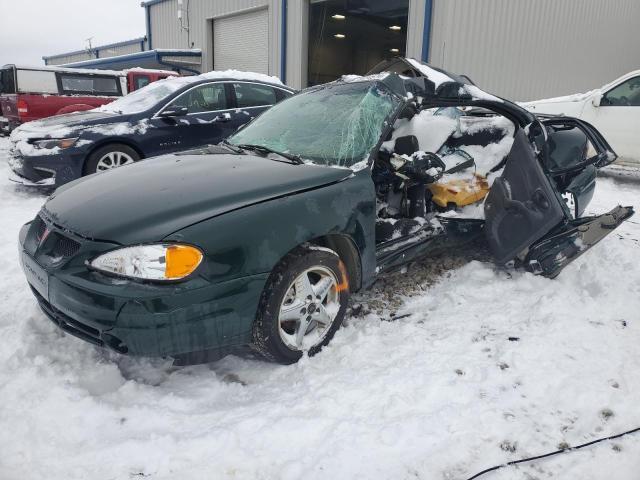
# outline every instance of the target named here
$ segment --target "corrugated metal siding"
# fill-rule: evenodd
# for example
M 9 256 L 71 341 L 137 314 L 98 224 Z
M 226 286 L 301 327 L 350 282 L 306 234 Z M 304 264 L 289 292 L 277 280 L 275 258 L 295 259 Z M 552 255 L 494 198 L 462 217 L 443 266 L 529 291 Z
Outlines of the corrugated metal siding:
M 82 61 L 93 59 L 95 58 L 95 55 L 91 55 L 88 53 L 79 54 L 67 55 L 47 59 L 47 65 L 53 66 Z
M 47 65 L 60 65 L 77 62 L 95 59 L 96 58 L 106 58 L 121 55 L 136 53 L 142 51 L 142 42 L 136 42 L 130 44 L 120 45 L 108 48 L 96 47 L 98 55 L 87 53 L 89 52 L 76 53 L 47 59 Z
M 99 54 L 99 58 L 104 58 L 135 53 L 142 51 L 142 47 L 141 42 L 137 42 L 132 44 L 119 46 L 105 49 L 100 49 Z
M 269 10 L 269 38 L 264 40 L 270 45 L 269 52 L 269 73 L 273 75 L 279 75 L 279 52 L 273 51 L 280 46 L 278 41 L 268 41 L 279 35 L 279 19 L 275 7 L 277 0 L 183 0 L 183 26 L 187 21 L 186 10 L 188 6 L 190 23 L 189 33 L 180 27 L 180 22 L 177 16 L 178 7 L 177 0 L 172 0 L 150 5 L 149 9 L 152 40 L 152 48 L 201 48 L 203 53 L 203 71 L 212 67 L 212 19 L 267 6 Z
M 287 25 L 287 79 L 286 83 L 293 88 L 301 89 L 307 85 L 308 59 L 308 35 L 309 21 L 308 17 L 309 5 L 308 0 L 288 0 Z
M 597 88 L 631 70 L 640 68 L 640 53 L 638 31 L 640 24 L 640 0 L 434 0 L 429 63 L 455 72 L 467 74 L 482 88 L 511 99 L 528 100 L 563 95 Z
M 417 59 L 421 59 L 421 54 L 424 26 L 425 0 L 410 0 L 409 5 L 407 33 L 406 53 L 407 57 L 411 57 Z

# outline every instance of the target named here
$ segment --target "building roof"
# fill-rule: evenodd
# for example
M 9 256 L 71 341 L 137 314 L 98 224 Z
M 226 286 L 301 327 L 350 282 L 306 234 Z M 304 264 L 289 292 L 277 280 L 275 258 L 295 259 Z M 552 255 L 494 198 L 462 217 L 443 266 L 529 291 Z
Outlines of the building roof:
M 140 5 L 143 7 L 148 7 L 155 4 L 165 2 L 163 1 L 168 1 L 166 0 L 145 0 L 147 1 L 142 1 Z
M 91 48 L 94 50 L 101 50 L 136 44 L 140 44 L 146 40 L 146 36 L 142 36 L 134 39 L 122 41 L 94 47 Z M 52 59 L 81 54 L 87 53 L 87 49 L 82 49 L 84 50 L 79 50 L 57 54 L 49 56 L 43 56 L 42 59 L 46 61 Z
M 64 66 L 74 68 L 82 67 L 93 68 L 103 68 L 108 65 L 111 68 L 125 69 L 139 67 L 152 69 L 165 68 L 170 68 L 197 74 L 201 64 L 202 51 L 199 49 L 156 49 L 115 56 L 92 59 L 65 64 Z

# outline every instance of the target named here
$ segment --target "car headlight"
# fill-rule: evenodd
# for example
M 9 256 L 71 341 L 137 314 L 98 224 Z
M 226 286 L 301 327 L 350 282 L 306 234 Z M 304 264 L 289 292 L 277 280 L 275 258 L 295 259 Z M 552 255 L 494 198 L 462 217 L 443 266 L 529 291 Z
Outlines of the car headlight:
M 194 246 L 182 244 L 151 244 L 120 248 L 101 255 L 89 262 L 89 266 L 99 271 L 119 276 L 147 280 L 161 281 L 180 280 L 193 273 L 202 261 L 203 253 Z
M 42 149 L 51 149 L 56 148 L 65 149 L 70 147 L 74 145 L 77 141 L 78 137 L 73 138 L 51 139 L 38 140 L 33 142 L 36 147 Z

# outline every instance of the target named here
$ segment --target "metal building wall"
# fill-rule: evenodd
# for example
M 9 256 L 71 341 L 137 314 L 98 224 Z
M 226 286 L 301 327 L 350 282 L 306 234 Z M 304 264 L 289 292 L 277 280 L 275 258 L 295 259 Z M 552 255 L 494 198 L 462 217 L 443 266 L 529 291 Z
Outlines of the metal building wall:
M 273 75 L 280 75 L 280 34 L 281 0 L 183 0 L 183 26 L 187 23 L 186 10 L 188 5 L 190 26 L 188 32 L 180 26 L 180 22 L 177 16 L 178 6 L 177 0 L 168 0 L 149 5 L 151 37 L 151 48 L 201 48 L 203 53 L 202 71 L 207 71 L 213 69 L 212 34 L 212 19 L 262 8 L 267 8 L 269 12 L 269 38 L 264 40 L 269 43 L 269 73 Z
M 433 5 L 429 62 L 453 72 L 467 74 L 482 88 L 511 99 L 528 100 L 563 95 L 597 88 L 627 72 L 640 68 L 640 53 L 638 31 L 640 24 L 640 0 L 433 0 Z
M 43 57 L 47 66 L 60 65 L 77 62 L 95 59 L 96 58 L 106 58 L 121 55 L 136 53 L 144 50 L 142 45 L 143 39 L 132 43 L 125 42 L 121 44 L 109 45 L 95 47 L 96 54 L 85 51 L 70 52 L 69 54 L 62 54 L 61 56 Z
M 138 52 L 143 51 L 141 43 L 137 42 L 129 45 L 124 45 L 101 49 L 99 51 L 99 58 L 104 58 L 134 53 Z
M 301 89 L 307 85 L 308 65 L 308 48 L 309 0 L 288 0 L 287 5 L 287 31 L 286 35 L 287 39 L 286 52 L 286 83 L 293 88 Z
M 95 58 L 95 55 L 91 55 L 86 52 L 81 53 L 73 54 L 68 55 L 58 56 L 51 58 L 47 58 L 45 64 L 50 66 L 59 65 L 93 59 Z

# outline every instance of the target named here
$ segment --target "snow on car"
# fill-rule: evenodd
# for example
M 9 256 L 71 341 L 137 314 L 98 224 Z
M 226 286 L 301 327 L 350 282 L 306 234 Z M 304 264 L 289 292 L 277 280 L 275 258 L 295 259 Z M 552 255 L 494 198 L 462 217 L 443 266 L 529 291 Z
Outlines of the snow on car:
M 46 198 L 8 182 L 6 162 L 9 140 L 0 138 L 0 199 L 3 227 L 0 231 L 0 254 L 4 260 L 0 314 L 0 479 L 74 480 L 209 478 L 223 479 L 430 478 L 464 479 L 487 467 L 624 431 L 640 424 L 640 362 L 636 353 L 640 326 L 640 271 L 637 266 L 640 225 L 627 221 L 587 256 L 577 259 L 555 281 L 447 254 L 385 277 L 356 298 L 345 325 L 322 353 L 285 368 L 249 357 L 232 356 L 211 365 L 175 369 L 166 362 L 117 356 L 61 333 L 39 310 L 23 277 L 16 254 L 15 239 L 22 224 L 35 216 Z M 629 437 L 496 473 L 486 479 L 513 480 L 547 477 L 599 480 L 614 472 L 617 479 L 637 478 L 640 438 Z M 618 202 L 631 205 L 640 202 L 639 185 L 601 178 L 586 214 L 610 209 Z
M 629 73 L 600 88 L 584 93 L 523 103 L 520 105 L 537 114 L 562 115 L 575 117 L 586 121 L 595 126 L 612 146 L 620 158 L 621 162 L 640 163 L 640 69 Z

